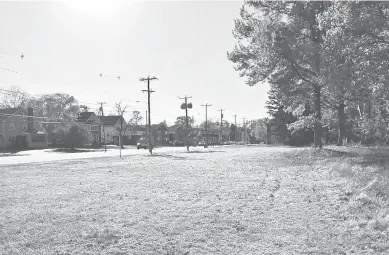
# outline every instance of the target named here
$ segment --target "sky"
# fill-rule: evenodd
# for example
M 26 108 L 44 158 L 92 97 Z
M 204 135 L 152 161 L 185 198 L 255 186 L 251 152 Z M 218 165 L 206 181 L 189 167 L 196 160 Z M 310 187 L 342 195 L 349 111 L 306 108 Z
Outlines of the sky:
M 234 70 L 233 65 L 227 58 L 227 52 L 232 50 L 236 42 L 232 34 L 235 19 L 239 17 L 239 12 L 243 2 L 239 1 L 156 1 L 152 2 L 71 0 L 63 2 L 58 1 L 26 2 L 0 2 L 0 73 L 0 88 L 6 89 L 14 85 L 33 95 L 58 92 L 71 94 L 82 103 L 93 109 L 98 107 L 97 102 L 107 102 L 104 106 L 105 114 L 114 113 L 115 103 L 120 102 L 127 107 L 127 119 L 133 110 L 139 110 L 144 116 L 147 109 L 147 94 L 140 91 L 146 88 L 146 83 L 139 81 L 140 77 L 154 76 L 159 79 L 151 82 L 151 88 L 157 92 L 151 94 L 151 123 L 158 123 L 165 120 L 169 125 L 173 124 L 177 117 L 185 115 L 185 111 L 179 107 L 183 101 L 178 97 L 191 96 L 188 100 L 194 105 L 187 115 L 194 117 L 197 124 L 205 120 L 205 108 L 202 104 L 213 104 L 208 109 L 208 119 L 220 120 L 220 109 L 224 109 L 224 120 L 233 123 L 236 114 L 238 124 L 245 120 L 262 118 L 267 116 L 264 106 L 267 99 L 268 84 L 258 84 L 252 88 L 245 84 L 245 79 Z

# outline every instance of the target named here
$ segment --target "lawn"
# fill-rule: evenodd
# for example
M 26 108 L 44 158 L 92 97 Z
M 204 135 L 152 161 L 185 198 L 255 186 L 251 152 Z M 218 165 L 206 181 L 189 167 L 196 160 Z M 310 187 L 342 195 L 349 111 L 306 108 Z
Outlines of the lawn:
M 254 147 L 221 147 L 187 153 L 183 150 L 161 151 L 152 156 L 143 153 L 116 157 L 107 157 L 0 166 L 0 254 L 156 254 L 302 254 L 388 254 L 388 224 L 389 220 L 386 155 L 373 150 L 330 147 L 319 152 L 306 148 L 272 147 L 258 146 Z

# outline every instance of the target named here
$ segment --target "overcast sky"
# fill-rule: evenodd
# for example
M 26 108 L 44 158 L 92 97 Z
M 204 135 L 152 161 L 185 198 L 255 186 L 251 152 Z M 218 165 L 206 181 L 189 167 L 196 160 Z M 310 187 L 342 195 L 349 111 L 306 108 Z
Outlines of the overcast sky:
M 139 110 L 144 114 L 146 107 L 145 102 L 135 103 L 147 100 L 146 93 L 140 92 L 147 86 L 138 79 L 149 75 L 158 77 L 159 81 L 153 81 L 151 87 L 157 92 L 152 94 L 152 107 L 151 112 L 152 124 L 165 120 L 171 125 L 177 117 L 186 114 L 180 107 L 181 101 L 178 96 L 192 96 L 193 109 L 188 112 L 199 123 L 205 119 L 205 109 L 201 104 L 212 104 L 208 111 L 209 118 L 220 119 L 219 109 L 225 109 L 224 119 L 232 122 L 236 113 L 238 122 L 242 122 L 242 118 L 255 119 L 266 116 L 265 103 L 267 96 L 268 84 L 259 84 L 254 87 L 249 87 L 233 68 L 233 64 L 226 59 L 226 52 L 232 50 L 235 42 L 232 33 L 234 19 L 238 17 L 242 2 L 236 1 L 190 2 L 170 1 L 146 2 L 76 1 L 70 2 L 0 2 L 0 66 L 13 71 L 0 70 L 0 88 L 17 86 L 31 94 L 53 93 L 58 92 L 69 93 L 92 108 L 97 108 L 97 102 L 104 101 L 106 114 L 112 112 L 114 103 L 121 101 L 129 106 L 128 111 Z

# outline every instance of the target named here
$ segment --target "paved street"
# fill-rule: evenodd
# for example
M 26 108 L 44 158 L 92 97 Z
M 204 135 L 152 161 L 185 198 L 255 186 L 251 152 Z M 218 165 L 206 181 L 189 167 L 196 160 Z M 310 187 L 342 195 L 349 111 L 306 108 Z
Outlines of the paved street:
M 188 251 L 192 254 L 317 254 L 321 251 L 329 252 L 337 246 L 338 228 L 344 223 L 335 217 L 340 205 L 338 194 L 343 183 L 341 179 L 334 180 L 323 169 L 306 164 L 304 159 L 293 155 L 304 149 L 259 146 L 255 147 L 222 147 L 209 149 L 199 148 L 188 154 L 184 148 L 167 148 L 155 150 L 155 156 L 149 156 L 147 151 L 128 150 L 123 159 L 116 157 L 86 158 L 74 160 L 65 160 L 43 163 L 2 166 L 0 172 L 0 191 L 2 195 L 0 219 L 2 223 L 0 249 L 7 254 L 51 254 L 55 251 L 61 254 L 183 254 Z

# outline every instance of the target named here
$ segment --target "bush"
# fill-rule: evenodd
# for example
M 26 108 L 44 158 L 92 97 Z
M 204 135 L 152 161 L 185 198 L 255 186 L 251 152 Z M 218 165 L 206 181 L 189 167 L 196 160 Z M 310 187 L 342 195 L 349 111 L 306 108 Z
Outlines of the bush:
M 82 126 L 77 124 L 73 124 L 75 125 L 66 125 L 59 127 L 54 130 L 55 136 L 63 140 L 64 144 L 66 147 L 70 147 L 74 146 L 77 147 L 84 147 L 86 143 L 87 144 L 88 144 L 92 142 L 93 138 L 88 128 Z

